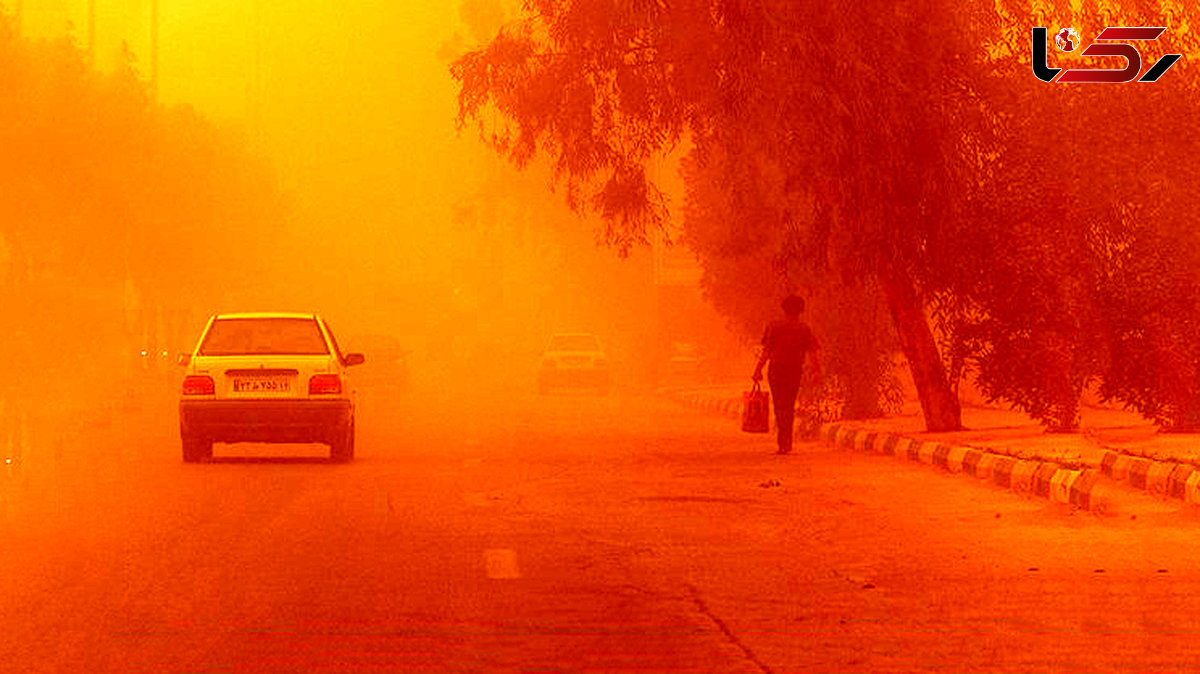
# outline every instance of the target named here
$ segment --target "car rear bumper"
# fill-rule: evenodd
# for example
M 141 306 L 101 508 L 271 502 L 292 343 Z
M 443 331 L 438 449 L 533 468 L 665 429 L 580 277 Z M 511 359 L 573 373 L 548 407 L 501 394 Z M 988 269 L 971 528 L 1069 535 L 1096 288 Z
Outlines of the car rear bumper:
M 201 438 L 216 442 L 331 442 L 352 418 L 353 406 L 350 400 L 181 400 L 179 407 L 180 429 L 183 437 Z

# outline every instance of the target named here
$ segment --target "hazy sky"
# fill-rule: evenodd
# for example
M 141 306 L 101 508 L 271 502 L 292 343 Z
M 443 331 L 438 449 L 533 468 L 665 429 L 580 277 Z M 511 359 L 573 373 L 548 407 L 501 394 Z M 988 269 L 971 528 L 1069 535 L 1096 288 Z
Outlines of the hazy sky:
M 21 6 L 23 33 L 35 38 L 67 34 L 87 48 L 94 23 L 96 67 L 111 71 L 124 39 L 146 77 L 153 71 L 151 16 L 159 17 L 158 99 L 166 105 L 189 105 L 219 125 L 242 132 L 271 166 L 290 204 L 286 233 L 254 279 L 241 279 L 252 307 L 221 307 L 226 309 L 320 310 L 352 332 L 401 322 L 396 316 L 408 310 L 418 321 L 446 297 L 421 296 L 411 289 L 422 284 L 464 290 L 452 301 L 473 303 L 471 286 L 488 274 L 486 284 L 505 287 L 494 322 L 507 318 L 514 330 L 536 322 L 547 330 L 586 330 L 630 320 L 617 295 L 603 298 L 591 277 L 645 284 L 641 262 L 616 263 L 612 251 L 594 249 L 588 224 L 567 211 L 560 196 L 547 190 L 545 171 L 535 169 L 519 175 L 480 144 L 473 128 L 455 130 L 456 87 L 447 70 L 450 55 L 489 39 L 516 3 L 493 0 L 355 0 L 341 3 L 263 0 L 87 0 L 24 0 Z
M 349 183 L 368 191 L 396 188 L 429 196 L 429 183 L 459 172 L 463 156 L 453 130 L 454 88 L 445 63 L 437 57 L 439 47 L 460 30 L 457 4 L 437 1 L 290 2 L 279 0 L 204 0 L 159 0 L 159 96 L 165 104 L 190 104 L 218 123 L 245 127 L 277 165 L 285 186 L 310 189 L 315 179 Z M 152 0 L 24 0 L 21 6 L 25 34 L 49 37 L 68 30 L 83 47 L 89 44 L 89 26 L 95 25 L 96 65 L 109 70 L 118 58 L 121 39 L 128 43 L 142 72 L 149 76 L 152 59 L 150 22 L 155 4 Z M 87 15 L 90 1 L 95 17 Z

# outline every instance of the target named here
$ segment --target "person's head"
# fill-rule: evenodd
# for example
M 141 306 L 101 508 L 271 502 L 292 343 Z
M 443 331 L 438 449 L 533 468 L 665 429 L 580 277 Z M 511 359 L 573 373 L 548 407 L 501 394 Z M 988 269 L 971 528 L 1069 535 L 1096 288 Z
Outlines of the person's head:
M 804 299 L 796 295 L 790 295 L 783 299 L 781 305 L 784 312 L 788 317 L 797 317 L 803 312 L 805 304 Z

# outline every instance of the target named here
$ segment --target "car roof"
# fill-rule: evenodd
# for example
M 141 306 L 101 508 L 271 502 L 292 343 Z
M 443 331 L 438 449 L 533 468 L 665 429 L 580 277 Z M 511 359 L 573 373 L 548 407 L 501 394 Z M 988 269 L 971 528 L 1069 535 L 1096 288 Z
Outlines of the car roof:
M 227 319 L 273 318 L 310 319 L 315 319 L 317 314 L 311 313 L 287 312 L 242 312 L 238 313 L 229 313 L 217 314 L 214 318 L 218 320 Z
M 556 333 L 551 336 L 551 339 L 558 337 L 597 337 L 596 333 L 578 332 L 573 332 L 569 333 Z

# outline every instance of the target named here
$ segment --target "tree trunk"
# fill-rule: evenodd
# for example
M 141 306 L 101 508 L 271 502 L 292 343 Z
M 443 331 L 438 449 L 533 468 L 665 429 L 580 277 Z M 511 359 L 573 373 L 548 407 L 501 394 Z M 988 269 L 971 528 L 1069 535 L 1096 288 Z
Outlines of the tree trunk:
M 850 363 L 845 372 L 839 373 L 844 377 L 845 393 L 845 402 L 842 412 L 842 417 L 847 420 L 868 419 L 883 416 L 883 411 L 879 403 L 880 373 L 876 364 L 879 357 L 879 351 L 876 345 L 877 338 L 862 339 L 864 333 L 875 333 L 870 327 L 861 322 L 856 322 L 849 329 L 859 333 L 849 345 Z
M 933 335 L 911 279 L 906 273 L 890 265 L 884 265 L 881 271 L 881 280 L 891 314 L 912 373 L 924 416 L 927 431 L 933 432 L 961 430 L 961 412 L 958 399 L 950 387 Z

